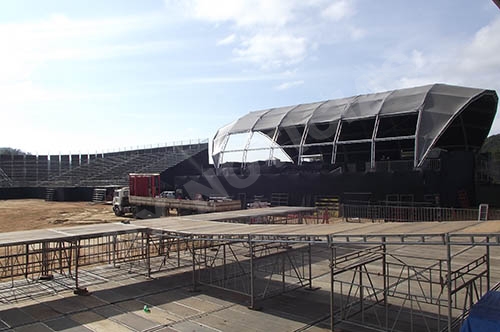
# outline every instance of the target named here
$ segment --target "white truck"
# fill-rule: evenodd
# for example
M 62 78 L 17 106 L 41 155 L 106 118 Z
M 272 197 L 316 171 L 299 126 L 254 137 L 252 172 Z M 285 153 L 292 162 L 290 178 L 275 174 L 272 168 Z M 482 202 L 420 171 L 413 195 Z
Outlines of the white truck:
M 171 208 L 177 210 L 177 215 L 212 212 L 228 211 L 241 209 L 241 203 L 239 200 L 221 199 L 198 200 L 182 199 L 175 198 L 172 192 L 165 192 L 164 196 L 159 190 L 159 174 L 129 174 L 130 186 L 114 190 L 113 201 L 113 210 L 116 216 L 122 216 L 126 214 L 131 214 L 137 218 L 145 218 L 165 216 L 169 216 Z

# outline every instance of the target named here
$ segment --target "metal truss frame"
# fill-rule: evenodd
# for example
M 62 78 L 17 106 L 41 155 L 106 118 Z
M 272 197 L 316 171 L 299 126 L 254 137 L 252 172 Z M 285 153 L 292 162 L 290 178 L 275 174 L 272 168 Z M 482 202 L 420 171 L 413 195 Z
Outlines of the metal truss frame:
M 30 295 L 20 293 L 16 295 L 16 289 L 20 289 L 19 285 L 41 283 L 54 280 L 64 285 L 64 289 L 69 288 L 71 284 L 66 281 L 61 282 L 61 278 L 73 280 L 75 292 L 85 292 L 86 283 L 81 284 L 81 267 L 109 264 L 115 266 L 122 264 L 128 264 L 131 269 L 140 262 L 149 262 L 149 235 L 147 231 L 134 229 L 129 232 L 122 232 L 102 233 L 91 235 L 60 237 L 62 238 L 11 244 L 0 246 L 0 279 L 10 280 L 10 297 L 17 298 Z M 149 275 L 149 267 L 145 273 Z
M 356 324 L 381 330 L 395 331 L 418 330 L 430 331 L 453 330 L 465 317 L 473 304 L 490 288 L 490 246 L 500 246 L 500 236 L 496 234 L 385 234 L 348 235 L 349 233 L 314 236 L 299 234 L 191 234 L 150 228 L 124 230 L 66 236 L 56 238 L 13 243 L 0 246 L 0 279 L 11 281 L 10 293 L 16 293 L 17 282 L 37 283 L 53 280 L 55 275 L 72 281 L 75 292 L 85 292 L 86 281 L 81 282 L 82 268 L 99 265 L 123 266 L 139 271 L 148 277 L 157 272 L 191 267 L 193 291 L 201 285 L 224 289 L 247 297 L 250 308 L 257 309 L 261 300 L 298 288 L 313 289 L 313 263 L 326 257 L 314 257 L 312 248 L 320 247 L 328 251 L 330 282 L 330 298 L 331 330 L 339 323 Z M 426 257 L 416 250 L 407 252 L 400 248 L 428 248 L 442 248 L 443 257 Z
M 192 280 L 192 289 L 197 290 L 202 285 L 222 289 L 248 297 L 249 308 L 258 309 L 258 301 L 298 288 L 305 287 L 312 289 L 313 276 L 312 271 L 312 245 L 319 242 L 326 247 L 326 239 L 310 238 L 306 239 L 278 238 L 274 236 L 256 236 L 252 235 L 227 237 L 205 235 L 200 236 L 184 235 L 168 232 L 154 232 L 151 238 L 156 238 L 159 243 L 168 243 L 161 253 L 163 257 L 161 264 L 155 272 L 167 267 L 176 268 L 187 267 L 189 263 L 186 257 L 191 256 Z
M 385 331 L 451 331 L 462 323 L 472 306 L 490 287 L 490 245 L 498 245 L 487 236 L 480 241 L 463 240 L 462 236 L 456 237 L 446 235 L 433 238 L 410 235 L 398 235 L 374 237 L 360 236 L 339 236 L 331 235 L 328 240 L 331 253 L 330 259 L 331 309 L 331 331 L 339 323 L 345 323 L 368 327 Z M 392 249 L 407 245 L 414 246 L 439 246 L 447 254 L 443 258 L 424 257 L 417 252 L 412 254 L 402 253 Z M 335 253 L 340 249 L 354 244 L 365 246 L 357 251 L 340 256 Z M 476 258 L 469 258 L 472 250 Z M 370 316 L 370 321 L 365 320 L 365 316 Z
M 292 213 L 269 215 L 255 216 L 233 217 L 227 219 L 223 219 L 217 220 L 220 222 L 238 223 L 251 224 L 301 224 L 308 220 L 313 216 L 316 223 L 320 223 L 320 216 L 314 211 L 296 211 Z

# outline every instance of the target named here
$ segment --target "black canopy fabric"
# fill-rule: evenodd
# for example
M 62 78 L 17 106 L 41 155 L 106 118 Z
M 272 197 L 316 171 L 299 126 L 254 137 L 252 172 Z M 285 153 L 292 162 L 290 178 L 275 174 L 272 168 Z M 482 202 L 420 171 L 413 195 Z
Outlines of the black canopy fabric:
M 307 136 L 314 132 L 315 137 L 314 144 L 329 144 L 334 147 L 338 142 L 339 137 L 354 137 L 352 143 L 364 143 L 387 139 L 377 137 L 378 122 L 386 117 L 402 116 L 417 117 L 414 131 L 409 135 L 391 137 L 390 139 L 413 139 L 415 144 L 414 152 L 415 166 L 422 165 L 427 155 L 455 119 L 465 112 L 476 112 L 478 117 L 486 119 L 473 127 L 479 130 L 466 132 L 464 128 L 464 135 L 479 135 L 481 143 L 486 138 L 497 110 L 498 99 L 496 91 L 441 84 L 423 86 L 312 103 L 270 109 L 251 112 L 218 130 L 213 141 L 213 158 L 216 165 L 220 164 L 230 135 L 258 132 L 266 136 L 277 144 L 302 151 L 308 144 Z M 353 122 L 374 119 L 373 125 L 368 127 L 368 132 L 364 136 L 342 132 L 360 127 L 346 125 Z M 317 130 L 325 125 L 337 132 L 332 134 L 332 130 Z M 249 144 L 241 147 L 241 151 L 248 150 Z

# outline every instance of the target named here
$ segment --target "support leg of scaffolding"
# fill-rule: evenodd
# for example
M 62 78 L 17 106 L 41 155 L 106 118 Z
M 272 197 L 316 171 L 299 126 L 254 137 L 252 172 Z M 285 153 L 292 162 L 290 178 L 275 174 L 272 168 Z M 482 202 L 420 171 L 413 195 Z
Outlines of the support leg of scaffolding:
M 79 269 L 80 261 L 79 263 L 81 253 L 80 252 L 81 244 L 80 240 L 76 240 L 75 255 L 75 287 L 74 294 L 79 295 L 89 295 L 89 291 L 85 288 L 81 288 L 79 282 Z
M 148 233 L 146 233 L 146 253 L 145 251 L 146 257 L 146 267 L 147 271 L 146 272 L 146 276 L 147 278 L 151 278 L 151 269 L 150 250 L 150 234 Z
M 248 235 L 249 254 L 250 260 L 250 276 L 249 274 L 250 282 L 250 304 L 249 308 L 253 310 L 257 310 L 258 308 L 256 307 L 255 298 L 255 279 L 254 272 L 255 274 L 254 267 L 254 251 L 253 244 L 251 240 L 251 235 Z
M 389 281 L 387 265 L 387 250 L 385 242 L 386 242 L 386 238 L 384 236 L 382 239 L 383 244 L 382 247 L 383 253 L 382 262 L 382 266 L 383 282 L 384 286 L 383 297 L 384 305 L 385 323 L 384 325 L 387 330 L 389 327 L 389 314 L 388 310 L 389 305 L 388 300 L 388 293 Z
M 195 246 L 194 241 L 191 241 L 192 260 L 192 287 L 191 291 L 193 292 L 197 292 L 198 290 L 197 286 L 196 269 L 196 250 Z
M 333 244 L 331 243 L 331 239 L 329 236 L 328 240 L 328 244 L 330 249 L 330 327 L 331 331 L 334 331 L 334 277 L 335 255 L 335 247 L 331 245 Z
M 487 235 L 486 240 L 486 258 L 487 274 L 486 279 L 487 287 L 487 291 L 489 291 L 491 286 L 490 281 L 490 249 L 489 242 L 489 238 Z
M 446 277 L 447 299 L 447 328 L 449 332 L 453 331 L 452 330 L 452 295 L 451 291 L 452 287 L 451 275 L 452 271 L 451 266 L 451 262 L 452 258 L 451 253 L 451 249 L 450 238 L 448 234 L 446 237 L 447 260 L 447 273 Z

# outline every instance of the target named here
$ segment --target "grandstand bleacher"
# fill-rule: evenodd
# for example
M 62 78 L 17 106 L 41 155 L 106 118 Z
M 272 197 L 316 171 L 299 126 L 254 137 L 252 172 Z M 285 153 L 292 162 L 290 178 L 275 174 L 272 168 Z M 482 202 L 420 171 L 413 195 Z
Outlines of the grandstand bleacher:
M 187 144 L 173 145 L 151 148 L 105 153 L 88 154 L 46 155 L 37 156 L 29 155 L 14 156 L 6 155 L 0 155 L 0 187 L 85 187 L 108 186 L 124 186 L 128 184 L 128 173 L 160 173 L 204 151 L 208 154 L 208 140 L 198 140 Z

